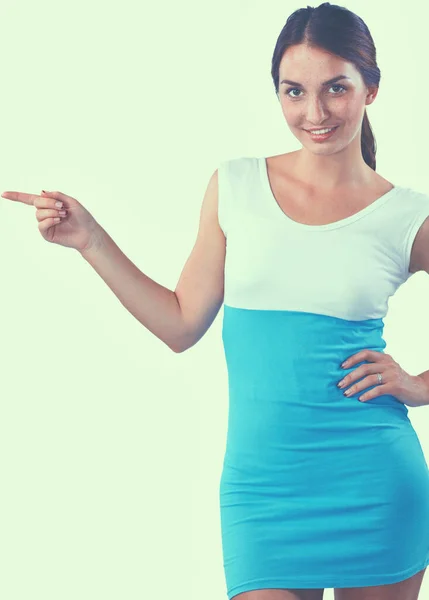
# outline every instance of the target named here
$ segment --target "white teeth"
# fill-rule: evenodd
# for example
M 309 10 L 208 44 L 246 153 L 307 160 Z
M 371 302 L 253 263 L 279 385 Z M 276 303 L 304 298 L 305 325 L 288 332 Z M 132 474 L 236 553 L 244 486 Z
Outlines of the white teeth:
M 329 132 L 336 128 L 335 127 L 328 129 L 324 129 L 316 131 L 310 131 L 310 133 L 314 135 L 314 134 L 318 135 L 320 134 L 324 134 Z

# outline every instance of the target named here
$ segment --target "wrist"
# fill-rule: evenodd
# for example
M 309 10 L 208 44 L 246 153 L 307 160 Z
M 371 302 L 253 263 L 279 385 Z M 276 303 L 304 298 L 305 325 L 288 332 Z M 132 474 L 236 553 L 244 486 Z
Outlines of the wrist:
M 426 371 L 421 374 L 415 376 L 415 379 L 419 385 L 421 390 L 420 394 L 422 399 L 420 405 L 423 406 L 429 405 L 429 371 Z
M 91 236 L 90 240 L 84 248 L 79 250 L 79 251 L 83 258 L 87 259 L 91 256 L 96 254 L 105 246 L 107 239 L 108 235 L 106 231 L 102 227 L 97 224 L 96 228 Z

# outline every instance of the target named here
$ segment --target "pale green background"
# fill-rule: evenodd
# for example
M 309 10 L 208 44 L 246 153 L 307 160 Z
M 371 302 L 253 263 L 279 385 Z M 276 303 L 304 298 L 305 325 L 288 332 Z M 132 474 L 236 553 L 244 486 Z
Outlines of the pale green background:
M 1 313 L 1 390 L 0 599 L 5 600 L 133 600 L 159 597 L 180 600 L 226 600 L 221 547 L 218 489 L 225 447 L 228 405 L 226 368 L 221 339 L 223 308 L 205 337 L 185 354 L 175 354 L 128 313 L 100 277 L 76 251 L 46 242 L 38 232 L 35 208 L 1 199 L 2 308 Z M 161 284 L 173 290 L 195 241 L 203 195 L 210 176 L 222 160 L 242 156 L 270 156 L 301 147 L 285 123 L 270 77 L 271 59 L 276 40 L 289 14 L 307 3 L 280 1 L 158 2 L 68 2 L 3 0 L 0 6 L 2 73 L 1 190 L 59 190 L 80 200 L 141 270 Z M 375 40 L 382 78 L 379 96 L 367 110 L 378 144 L 377 171 L 393 183 L 429 193 L 428 142 L 427 14 L 425 2 L 365 2 L 361 0 L 342 4 L 364 18 Z M 412 375 L 429 369 L 429 277 L 421 271 L 396 293 L 385 321 L 386 350 Z M 429 448 L 429 407 L 408 410 L 427 457 Z M 421 598 L 429 591 L 429 580 L 423 583 Z

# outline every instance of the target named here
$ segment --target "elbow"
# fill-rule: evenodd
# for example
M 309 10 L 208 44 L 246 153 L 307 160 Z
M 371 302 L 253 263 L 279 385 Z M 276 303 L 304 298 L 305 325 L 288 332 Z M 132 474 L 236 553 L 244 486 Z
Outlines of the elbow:
M 180 344 L 170 344 L 169 346 L 171 350 L 175 353 L 181 353 L 189 349 L 193 344 L 189 344 L 189 343 L 184 342 Z
M 178 354 L 179 353 L 180 353 L 184 351 L 184 348 L 181 348 L 170 345 L 169 347 L 173 352 Z
M 175 343 L 170 343 L 169 346 L 172 351 L 176 353 L 181 353 L 187 350 L 196 344 L 198 340 L 194 338 L 190 338 L 189 336 L 183 336 Z
M 174 347 L 170 346 L 170 348 L 173 352 L 178 354 L 183 352 L 189 349 L 189 347 L 188 346 L 178 347 Z
M 183 352 L 188 349 L 189 345 L 186 344 L 184 340 L 174 342 L 170 342 L 170 344 L 167 344 L 168 346 L 173 352 L 178 354 Z

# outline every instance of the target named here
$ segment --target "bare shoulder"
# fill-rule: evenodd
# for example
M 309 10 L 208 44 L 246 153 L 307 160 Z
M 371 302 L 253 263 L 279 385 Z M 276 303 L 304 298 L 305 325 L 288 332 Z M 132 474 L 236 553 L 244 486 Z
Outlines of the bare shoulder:
M 379 189 L 380 195 L 386 193 L 395 187 L 395 185 L 391 182 L 386 179 L 376 172 L 374 170 L 374 186 L 378 191 Z

